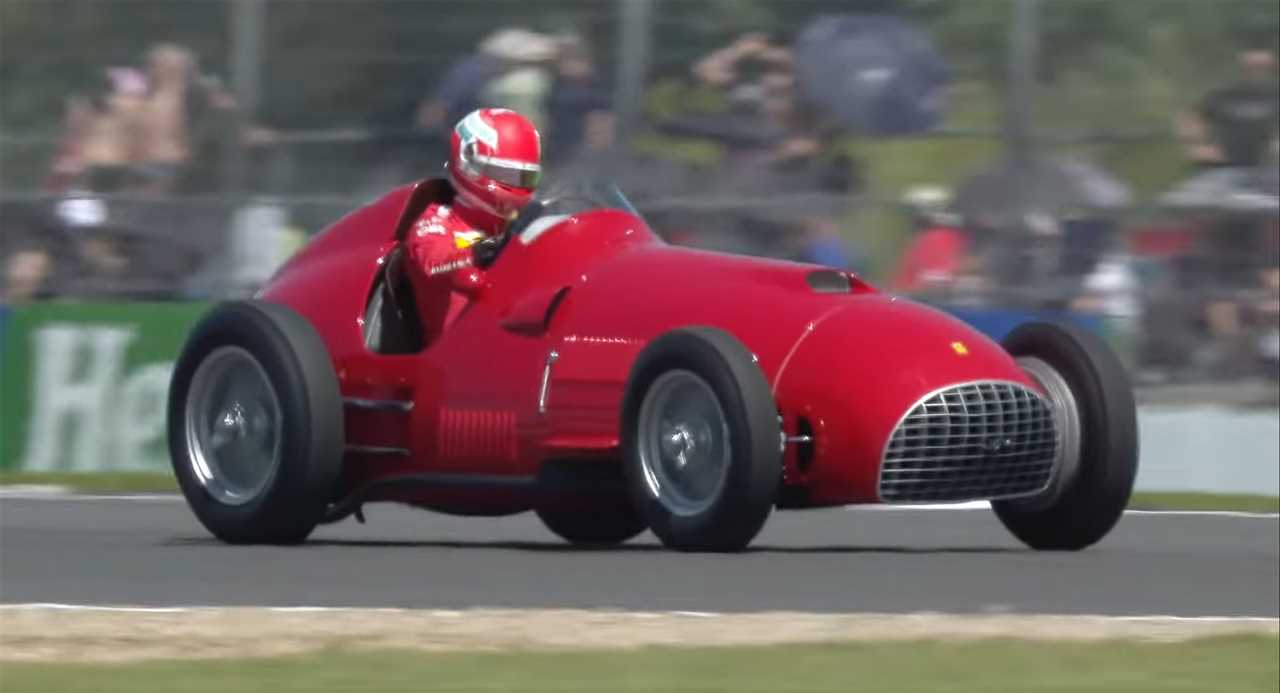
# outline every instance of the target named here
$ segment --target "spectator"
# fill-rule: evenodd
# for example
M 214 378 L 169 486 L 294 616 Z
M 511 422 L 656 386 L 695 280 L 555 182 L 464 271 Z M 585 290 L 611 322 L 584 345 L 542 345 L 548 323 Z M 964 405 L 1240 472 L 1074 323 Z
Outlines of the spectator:
M 727 112 L 711 114 L 689 114 L 677 117 L 663 124 L 663 129 L 673 134 L 715 138 L 728 146 L 730 155 L 749 153 L 772 146 L 784 135 L 792 109 L 791 91 L 795 80 L 791 72 L 791 55 L 786 48 L 773 44 L 765 34 L 749 33 L 740 37 L 728 46 L 717 50 L 695 63 L 691 70 L 696 82 L 723 94 L 727 104 Z
M 1182 282 L 1193 284 L 1205 299 L 1202 319 L 1217 342 L 1232 341 L 1241 333 L 1242 296 L 1256 289 L 1256 279 L 1264 268 L 1266 225 L 1251 205 L 1260 200 L 1274 206 L 1276 197 L 1274 165 L 1264 166 L 1266 159 L 1275 157 L 1280 126 L 1280 90 L 1277 86 L 1276 57 L 1269 49 L 1244 51 L 1238 56 L 1242 74 L 1240 81 L 1211 91 L 1204 97 L 1195 112 L 1182 117 L 1178 125 L 1192 159 L 1203 170 L 1163 196 L 1171 205 L 1192 206 L 1204 214 L 1204 222 L 1196 235 L 1191 255 L 1179 268 Z
M 920 293 L 952 290 L 963 272 L 969 252 L 970 240 L 968 234 L 961 226 L 959 217 L 949 210 L 950 193 L 944 189 L 932 186 L 921 186 L 908 191 L 904 198 L 904 202 L 912 214 L 917 232 L 900 261 L 891 283 L 893 290 L 901 292 Z
M 1273 265 L 1263 271 L 1260 295 L 1254 305 L 1257 319 L 1261 327 L 1257 342 L 1258 352 L 1267 376 L 1272 379 L 1280 380 L 1280 266 Z
M 795 188 L 794 214 L 799 220 L 799 229 L 802 248 L 801 260 L 838 268 L 865 271 L 865 256 L 861 247 L 841 232 L 843 218 L 847 211 L 848 199 L 857 185 L 851 159 L 835 147 L 834 131 L 819 124 L 812 112 L 797 108 L 789 81 L 784 87 L 778 86 L 776 91 L 766 88 L 764 109 L 788 127 L 785 137 L 768 153 L 767 164 L 776 178 L 773 184 L 780 190 Z
M 1226 292 L 1213 292 L 1204 303 L 1204 321 L 1213 342 L 1207 349 L 1209 365 L 1218 371 L 1216 375 L 1228 376 L 1246 374 L 1260 362 L 1266 363 L 1268 372 L 1275 358 L 1276 340 L 1280 332 L 1280 229 L 1273 225 L 1269 229 L 1269 241 L 1261 253 L 1263 257 L 1258 268 L 1247 274 L 1238 290 Z
M 416 126 L 426 130 L 437 130 L 451 126 L 481 106 L 481 92 L 488 83 L 502 72 L 504 62 L 498 54 L 509 42 L 509 32 L 519 30 L 503 29 L 489 35 L 480 43 L 476 52 L 451 64 L 431 95 L 420 103 L 416 112 Z
M 141 141 L 138 170 L 146 190 L 153 192 L 172 192 L 181 188 L 211 185 L 209 168 L 216 168 L 218 154 L 225 142 L 256 143 L 269 140 L 269 133 L 261 129 L 242 129 L 236 117 L 237 99 L 217 79 L 201 75 L 192 51 L 175 44 L 158 44 L 147 55 L 148 92 L 142 107 L 140 123 L 146 135 Z
M 501 72 L 488 82 L 481 91 L 482 106 L 507 108 L 525 115 L 542 132 L 550 132 L 548 105 L 552 84 L 550 67 L 556 56 L 556 43 L 551 37 L 524 29 L 513 29 L 499 34 L 487 50 L 502 60 Z
M 764 34 L 748 33 L 732 44 L 709 55 L 694 65 L 693 73 L 703 84 L 726 91 L 730 112 L 705 126 L 705 134 L 721 137 L 728 145 L 726 170 L 754 176 L 760 173 L 802 182 L 804 188 L 845 195 L 853 184 L 851 160 L 844 156 L 832 156 L 835 132 L 823 122 L 817 113 L 798 102 L 790 49 L 775 44 Z
M 802 219 L 803 245 L 799 261 L 841 269 L 847 269 L 859 272 L 864 270 L 864 260 L 859 248 L 851 246 L 841 233 L 837 220 L 830 216 L 818 214 Z
M 1086 276 L 1082 284 L 1083 292 L 1071 302 L 1072 309 L 1082 312 L 1093 313 L 1120 320 L 1132 320 L 1138 317 L 1141 311 L 1138 276 L 1133 269 L 1134 260 L 1124 254 L 1114 253 L 1103 256 L 1092 271 Z
M 245 122 L 238 99 L 216 75 L 198 74 L 192 85 L 188 105 L 190 157 L 174 187 L 177 192 L 205 192 L 218 189 L 224 185 L 244 181 L 231 181 L 226 178 L 228 170 L 228 158 L 234 155 L 234 150 L 270 144 L 277 140 L 278 133 L 268 128 Z
M 1133 366 L 1136 360 L 1139 328 L 1142 322 L 1142 301 L 1141 286 L 1135 266 L 1137 260 L 1126 253 L 1115 252 L 1103 255 L 1083 280 L 1080 293 L 1068 304 L 1070 311 L 1097 316 L 1102 322 L 1103 331 L 1111 345 L 1126 365 Z
M 236 115 L 237 99 L 215 78 L 198 75 L 192 54 L 181 47 L 165 44 L 153 47 L 148 56 L 148 74 L 128 67 L 114 67 L 101 71 L 93 87 L 69 99 L 64 131 L 45 186 L 56 193 L 76 189 L 105 193 L 143 190 L 165 192 L 183 189 L 211 189 L 222 173 L 221 156 L 228 142 L 255 144 L 270 141 L 273 133 L 261 128 L 241 128 Z
M 1259 165 L 1275 151 L 1280 108 L 1276 79 L 1276 58 L 1270 50 L 1252 50 L 1240 53 L 1239 62 L 1243 73 L 1241 81 L 1212 91 L 1205 96 L 1194 113 L 1184 118 L 1179 129 L 1187 140 L 1192 160 L 1202 166 L 1254 167 Z
M 69 98 L 62 139 L 52 165 L 47 187 L 59 193 L 73 187 L 108 193 L 126 189 L 132 185 L 139 140 L 140 115 L 147 79 L 136 70 L 116 67 L 98 71 L 94 83 L 86 90 Z
M 61 192 L 78 183 L 83 175 L 84 167 L 82 152 L 83 137 L 93 116 L 93 112 L 87 99 L 82 94 L 73 94 L 66 99 L 61 133 L 43 187 L 51 192 Z
M 562 161 L 572 159 L 582 151 L 597 152 L 607 149 L 613 142 L 615 121 L 609 95 L 598 82 L 590 53 L 579 37 L 571 36 L 560 40 L 557 61 L 557 74 L 551 90 L 549 109 L 552 135 L 547 143 L 548 159 Z
M 53 271 L 53 259 L 47 247 L 41 243 L 32 241 L 19 241 L 11 251 L 5 261 L 3 292 L 0 296 L 0 303 L 16 304 L 45 297 L 50 294 L 49 280 Z
M 147 135 L 142 139 L 139 156 L 139 173 L 145 178 L 147 190 L 163 192 L 171 191 L 183 169 L 191 159 L 192 148 L 190 108 L 189 99 L 194 91 L 196 68 L 194 55 L 183 47 L 172 44 L 160 44 L 150 49 L 146 60 L 149 88 L 142 112 L 142 126 Z
M 731 109 L 746 113 L 753 113 L 761 109 L 767 101 L 765 91 L 771 87 L 776 88 L 780 80 L 788 82 L 791 78 L 791 53 L 787 48 L 774 44 L 765 33 L 746 33 L 731 44 L 708 55 L 693 66 L 693 75 L 705 85 L 722 90 L 728 95 Z
M 834 145 L 836 132 L 798 100 L 790 50 L 763 34 L 749 33 L 698 61 L 691 70 L 701 84 L 724 92 L 728 105 L 727 113 L 684 117 L 663 125 L 666 132 L 715 138 L 725 145 L 721 174 L 715 178 L 714 186 L 729 199 L 770 200 L 767 209 L 745 202 L 734 214 L 732 224 L 742 235 L 756 235 L 757 252 L 850 269 L 861 262 L 861 253 L 839 232 L 851 190 L 856 186 L 851 159 Z
M 112 227 L 109 221 L 107 203 L 97 195 L 80 195 L 72 194 L 60 200 L 54 208 L 55 227 L 60 246 L 58 286 L 60 295 L 84 297 L 118 294 L 119 286 L 136 279 L 130 269 L 131 264 L 123 240 Z

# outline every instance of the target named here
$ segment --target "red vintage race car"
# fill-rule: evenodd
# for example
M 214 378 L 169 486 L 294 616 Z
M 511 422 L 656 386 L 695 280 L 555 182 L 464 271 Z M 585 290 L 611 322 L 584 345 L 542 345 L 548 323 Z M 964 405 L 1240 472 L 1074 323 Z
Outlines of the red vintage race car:
M 168 408 L 168 432 L 173 466 L 185 497 L 204 527 L 226 542 L 300 542 L 319 524 L 361 514 L 365 503 L 387 500 L 458 515 L 499 515 L 534 510 L 551 531 L 572 542 L 622 543 L 648 528 L 669 548 L 729 552 L 746 548 L 773 510 L 867 503 L 930 503 L 990 499 L 1000 520 L 1023 542 L 1037 549 L 1079 549 L 1095 543 L 1115 525 L 1129 499 L 1137 467 L 1135 404 L 1125 371 L 1099 338 L 1068 326 L 1024 324 L 999 345 L 945 313 L 878 291 L 850 273 L 817 266 L 708 252 L 666 245 L 611 185 L 583 185 L 573 193 L 535 201 L 513 222 L 484 287 L 449 326 L 432 333 L 413 305 L 412 277 L 403 270 L 401 239 L 427 204 L 452 194 L 446 183 L 434 179 L 398 189 L 336 222 L 287 263 L 254 300 L 221 303 L 196 325 L 174 369 Z

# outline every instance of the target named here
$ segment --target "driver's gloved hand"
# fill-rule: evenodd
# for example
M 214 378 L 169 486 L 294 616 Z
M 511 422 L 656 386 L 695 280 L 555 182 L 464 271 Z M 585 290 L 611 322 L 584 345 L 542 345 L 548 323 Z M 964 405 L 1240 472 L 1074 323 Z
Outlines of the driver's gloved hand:
M 474 265 L 480 269 L 484 269 L 491 265 L 496 259 L 505 242 L 506 233 L 486 238 L 471 245 L 472 256 Z

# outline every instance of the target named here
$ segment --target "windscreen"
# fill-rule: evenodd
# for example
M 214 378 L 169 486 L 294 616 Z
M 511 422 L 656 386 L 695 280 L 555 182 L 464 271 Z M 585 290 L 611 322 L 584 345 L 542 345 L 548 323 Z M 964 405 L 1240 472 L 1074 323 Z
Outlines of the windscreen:
M 639 217 L 640 213 L 631 203 L 616 184 L 607 181 L 593 180 L 560 182 L 548 185 L 536 198 L 544 203 L 539 216 L 555 215 L 560 216 L 568 216 L 596 209 L 617 209 Z

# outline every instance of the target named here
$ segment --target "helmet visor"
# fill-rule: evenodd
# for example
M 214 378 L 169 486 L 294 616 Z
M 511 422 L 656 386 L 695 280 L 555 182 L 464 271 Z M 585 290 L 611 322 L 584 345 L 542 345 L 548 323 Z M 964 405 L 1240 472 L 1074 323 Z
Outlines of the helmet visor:
M 475 154 L 472 163 L 477 172 L 481 175 L 502 184 L 513 187 L 527 189 L 535 189 L 540 181 L 541 173 L 541 168 L 539 164 Z

